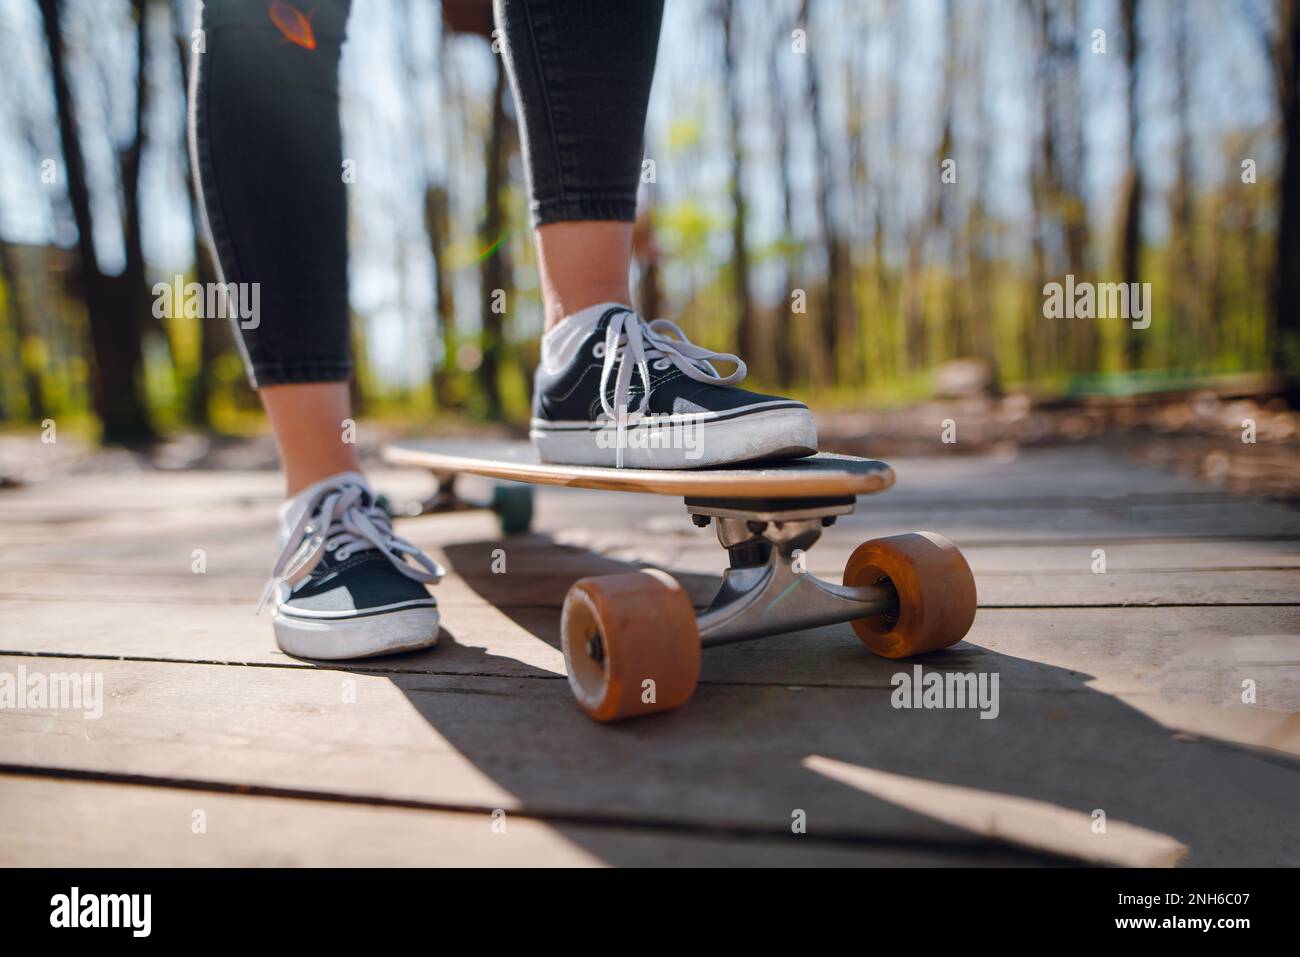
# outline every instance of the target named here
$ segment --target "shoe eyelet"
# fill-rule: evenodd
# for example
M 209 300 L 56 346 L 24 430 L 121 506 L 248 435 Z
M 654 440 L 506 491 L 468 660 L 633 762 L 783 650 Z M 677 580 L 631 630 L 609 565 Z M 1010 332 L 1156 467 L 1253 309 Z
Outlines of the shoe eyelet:
M 335 556 L 338 561 L 343 562 L 347 560 L 350 556 L 350 552 L 347 551 L 347 549 L 340 549 Z
M 666 358 L 657 360 L 653 365 L 653 369 L 660 371 L 663 371 L 669 368 L 671 361 Z
M 604 342 L 602 342 L 595 345 L 592 351 L 594 358 L 600 359 L 604 357 L 606 351 Z

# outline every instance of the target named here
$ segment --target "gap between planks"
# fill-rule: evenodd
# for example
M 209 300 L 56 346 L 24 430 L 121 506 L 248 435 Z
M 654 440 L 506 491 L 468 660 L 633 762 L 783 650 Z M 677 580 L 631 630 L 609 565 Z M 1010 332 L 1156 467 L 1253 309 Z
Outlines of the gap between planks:
M 739 824 L 731 825 L 650 816 L 630 818 L 624 816 L 511 809 L 510 817 L 555 826 L 573 826 L 624 831 L 628 830 L 735 840 L 796 841 L 801 845 L 887 850 L 936 852 L 979 857 L 1011 855 L 1021 857 L 1024 862 L 1058 866 L 1078 863 L 1075 858 L 1008 844 L 993 838 L 955 839 L 951 838 L 897 837 L 848 831 L 828 831 L 794 836 L 788 829 Z M 348 794 L 319 790 L 137 774 L 6 763 L 0 763 L 0 782 L 7 775 L 95 783 L 161 788 L 170 790 L 233 795 L 253 799 L 281 799 L 372 808 L 392 808 L 482 817 L 486 812 L 483 806 L 362 794 Z
M 81 661 L 93 661 L 223 668 L 275 669 L 309 673 L 363 674 L 368 677 L 388 677 L 394 679 L 425 677 L 456 679 L 483 679 L 491 681 L 567 681 L 566 675 L 559 673 L 509 673 L 418 668 L 399 669 L 381 666 L 368 666 L 365 661 L 312 663 L 248 661 L 212 659 L 170 658 L 142 655 L 114 655 L 74 652 L 27 651 L 0 648 L 0 656 Z M 746 689 L 751 688 L 786 688 L 860 692 L 894 690 L 891 683 L 840 682 L 801 678 L 797 681 L 753 680 L 725 680 L 700 676 L 698 687 Z M 1093 688 L 1081 687 L 1021 687 L 1017 694 L 1064 696 L 1095 693 Z M 926 665 L 939 674 L 947 673 L 942 662 L 925 662 L 908 659 L 900 661 L 900 666 Z M 438 693 L 487 693 L 483 692 L 466 692 L 453 688 L 427 688 L 422 690 Z

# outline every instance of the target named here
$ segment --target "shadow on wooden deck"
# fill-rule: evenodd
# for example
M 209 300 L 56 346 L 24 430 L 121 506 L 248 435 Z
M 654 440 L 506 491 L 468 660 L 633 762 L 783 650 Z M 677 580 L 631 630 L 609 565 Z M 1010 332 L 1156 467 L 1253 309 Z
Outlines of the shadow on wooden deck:
M 973 863 L 1091 863 L 1141 865 L 1175 863 L 1193 846 L 1209 857 L 1240 855 L 1261 832 L 1294 849 L 1300 836 L 1293 805 L 1300 759 L 1173 731 L 1115 697 L 1087 686 L 1092 676 L 965 643 L 903 663 L 835 644 L 836 658 L 857 670 L 854 686 L 818 682 L 821 694 L 743 682 L 748 645 L 706 650 L 704 674 L 694 699 L 678 712 L 610 726 L 593 725 L 568 701 L 564 681 L 548 670 L 528 669 L 520 677 L 539 683 L 535 694 L 475 687 L 451 688 L 426 676 L 389 675 L 418 713 L 476 768 L 564 833 L 566 822 L 589 826 L 565 835 L 608 864 L 626 864 L 621 840 L 604 845 L 590 825 L 631 824 L 723 836 L 891 850 L 930 850 Z M 521 600 L 517 576 L 490 573 L 501 541 L 480 541 L 446 547 L 451 567 L 486 601 L 538 639 L 559 650 L 559 611 Z M 889 704 L 893 676 L 919 665 L 925 672 L 998 675 L 1000 713 L 991 721 L 967 710 L 897 710 Z M 500 657 L 455 641 L 456 628 L 443 634 L 437 659 L 455 658 L 462 674 L 500 674 Z M 576 577 L 623 572 L 642 566 L 586 552 Z M 696 574 L 679 577 L 698 605 L 706 601 L 719 579 Z M 816 756 L 845 766 L 838 780 L 817 770 Z M 809 823 L 807 834 L 792 833 L 792 818 L 802 811 Z M 815 642 L 827 636 L 810 634 L 775 641 Z M 1254 851 L 1268 857 L 1272 841 Z

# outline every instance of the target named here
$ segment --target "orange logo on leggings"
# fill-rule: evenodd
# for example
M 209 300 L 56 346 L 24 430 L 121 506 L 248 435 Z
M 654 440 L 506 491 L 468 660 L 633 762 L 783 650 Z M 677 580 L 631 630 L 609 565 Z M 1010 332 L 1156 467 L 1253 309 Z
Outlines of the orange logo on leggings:
M 314 50 L 316 46 L 311 20 L 313 13 L 306 16 L 292 5 L 281 0 L 275 0 L 269 6 L 269 15 L 271 20 L 288 41 L 309 50 Z

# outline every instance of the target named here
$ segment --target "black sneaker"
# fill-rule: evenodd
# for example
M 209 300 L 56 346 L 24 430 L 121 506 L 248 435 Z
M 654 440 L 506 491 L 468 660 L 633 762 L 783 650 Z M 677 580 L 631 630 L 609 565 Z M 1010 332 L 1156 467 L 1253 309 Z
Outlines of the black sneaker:
M 734 386 L 747 374 L 744 362 L 732 354 L 716 353 L 690 343 L 677 325 L 663 318 L 647 322 L 625 305 L 609 304 L 588 308 L 566 319 L 543 338 L 541 362 L 536 374 L 530 435 L 543 461 L 557 464 L 660 469 L 693 468 L 812 455 L 818 450 L 815 425 L 808 407 L 799 401 L 746 391 Z M 715 360 L 736 365 L 734 372 L 722 377 L 712 364 Z
M 438 605 L 425 586 L 442 578 L 443 569 L 415 546 L 393 533 L 390 518 L 361 474 L 348 471 L 319 482 L 284 502 L 279 511 L 281 553 L 261 602 L 272 601 L 274 630 L 279 648 L 297 657 L 331 660 L 369 657 L 429 647 L 437 643 L 439 619 Z

